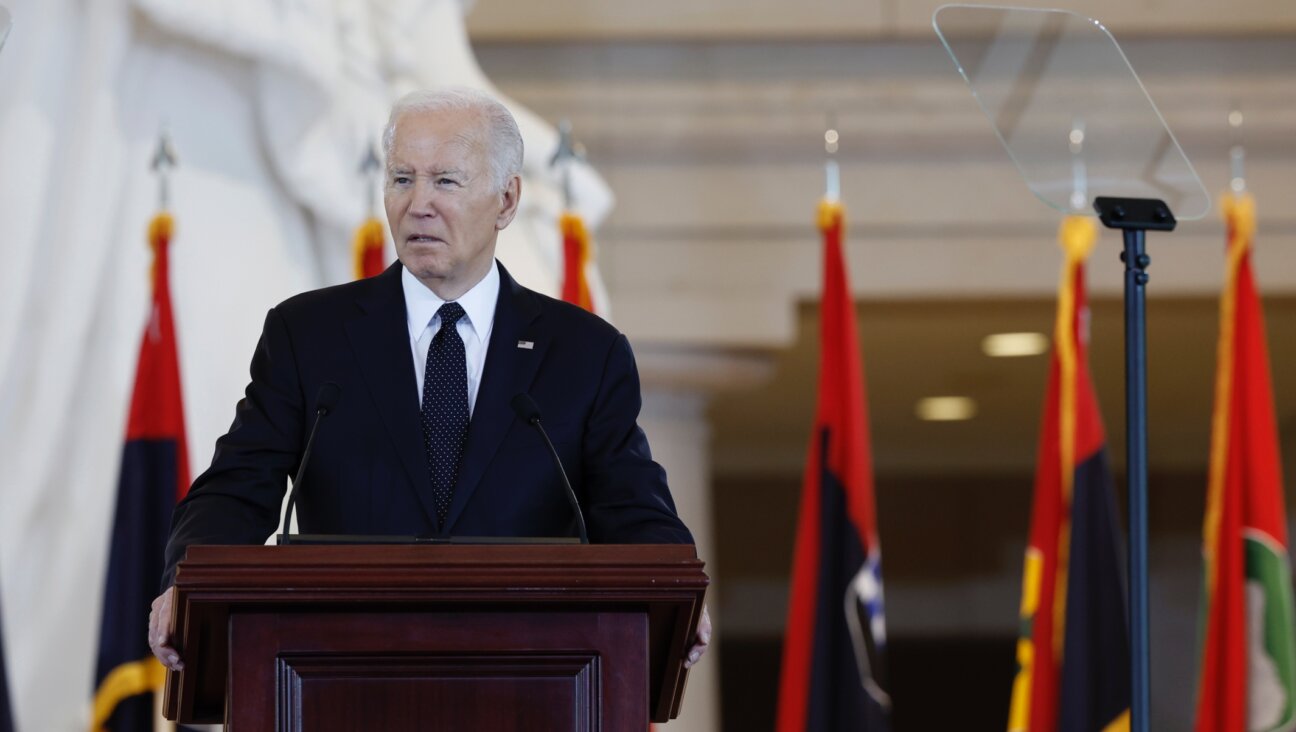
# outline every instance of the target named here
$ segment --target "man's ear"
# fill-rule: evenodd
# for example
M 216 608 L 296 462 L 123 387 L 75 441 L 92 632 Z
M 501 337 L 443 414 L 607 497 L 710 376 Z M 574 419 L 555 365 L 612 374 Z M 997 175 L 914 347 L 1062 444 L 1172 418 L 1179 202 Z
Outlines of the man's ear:
M 521 191 L 521 176 L 513 175 L 509 179 L 500 195 L 501 206 L 497 217 L 496 230 L 502 230 L 510 224 L 517 212 Z

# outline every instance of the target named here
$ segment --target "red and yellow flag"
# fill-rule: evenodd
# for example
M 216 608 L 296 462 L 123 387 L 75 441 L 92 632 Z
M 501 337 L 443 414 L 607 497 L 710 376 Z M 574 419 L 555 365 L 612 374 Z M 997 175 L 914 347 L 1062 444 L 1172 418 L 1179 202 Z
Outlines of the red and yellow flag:
M 1226 276 L 1221 302 L 1211 453 L 1203 546 L 1204 582 L 1202 645 L 1196 732 L 1265 732 L 1296 729 L 1296 646 L 1293 641 L 1293 593 L 1288 554 L 1282 480 L 1263 315 L 1254 279 L 1251 252 L 1255 229 L 1254 201 L 1249 195 L 1226 195 L 1222 203 L 1228 231 Z
M 1097 239 L 1097 227 L 1090 217 L 1070 216 L 1063 221 L 1058 235 L 1065 257 L 1059 289 L 1053 348 L 1038 451 L 1029 545 L 1026 552 L 1017 651 L 1018 670 L 1013 684 L 1008 732 L 1055 732 L 1059 730 L 1110 732 L 1129 729 L 1129 656 L 1113 487 L 1106 451 L 1104 430 L 1088 366 L 1088 315 L 1084 264 Z
M 356 279 L 362 279 L 380 274 L 384 269 L 383 251 L 385 242 L 383 224 L 378 218 L 370 216 L 357 228 L 353 236 L 354 275 Z
M 563 273 L 561 299 L 567 302 L 575 304 L 591 312 L 596 312 L 590 286 L 588 270 L 592 263 L 593 255 L 591 238 L 582 218 L 574 211 L 563 211 L 560 222 L 563 244 Z

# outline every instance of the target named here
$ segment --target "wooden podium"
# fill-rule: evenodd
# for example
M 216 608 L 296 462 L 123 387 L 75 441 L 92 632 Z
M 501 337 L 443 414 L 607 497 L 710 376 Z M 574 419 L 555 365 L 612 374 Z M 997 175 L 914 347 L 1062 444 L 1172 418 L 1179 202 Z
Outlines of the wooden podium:
M 360 546 L 191 546 L 176 575 L 176 638 L 186 669 L 169 674 L 164 704 L 166 718 L 189 723 L 225 723 L 232 732 L 366 730 L 613 731 L 644 732 L 649 720 L 664 722 L 678 715 L 687 674 L 682 664 L 695 636 L 708 580 L 692 545 L 368 545 Z

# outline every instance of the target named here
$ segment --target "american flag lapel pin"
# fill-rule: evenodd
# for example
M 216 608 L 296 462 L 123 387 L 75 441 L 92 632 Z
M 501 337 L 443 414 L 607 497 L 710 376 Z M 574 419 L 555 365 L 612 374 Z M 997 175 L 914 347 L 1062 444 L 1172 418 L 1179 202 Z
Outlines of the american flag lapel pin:
M 517 346 L 519 349 L 530 350 L 534 349 L 534 342 L 527 340 L 518 340 Z

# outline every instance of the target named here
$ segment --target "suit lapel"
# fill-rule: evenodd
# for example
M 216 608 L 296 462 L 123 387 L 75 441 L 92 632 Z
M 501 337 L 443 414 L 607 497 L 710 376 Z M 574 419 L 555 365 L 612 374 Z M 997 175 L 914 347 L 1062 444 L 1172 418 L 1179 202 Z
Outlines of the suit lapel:
M 448 533 L 462 513 L 515 418 L 510 402 L 515 394 L 529 390 L 542 359 L 548 342 L 536 336 L 535 327 L 540 314 L 540 307 L 535 294 L 517 284 L 502 265 L 498 265 L 500 274 L 500 290 L 482 378 L 469 427 L 468 437 L 444 531 Z M 519 348 L 519 341 L 531 341 L 531 348 Z
M 422 433 L 403 291 L 401 284 L 401 264 L 395 263 L 372 281 L 372 286 L 358 295 L 356 301 L 362 314 L 346 322 L 346 331 L 368 388 L 430 525 L 436 527 L 436 514 L 426 487 L 430 484 Z

